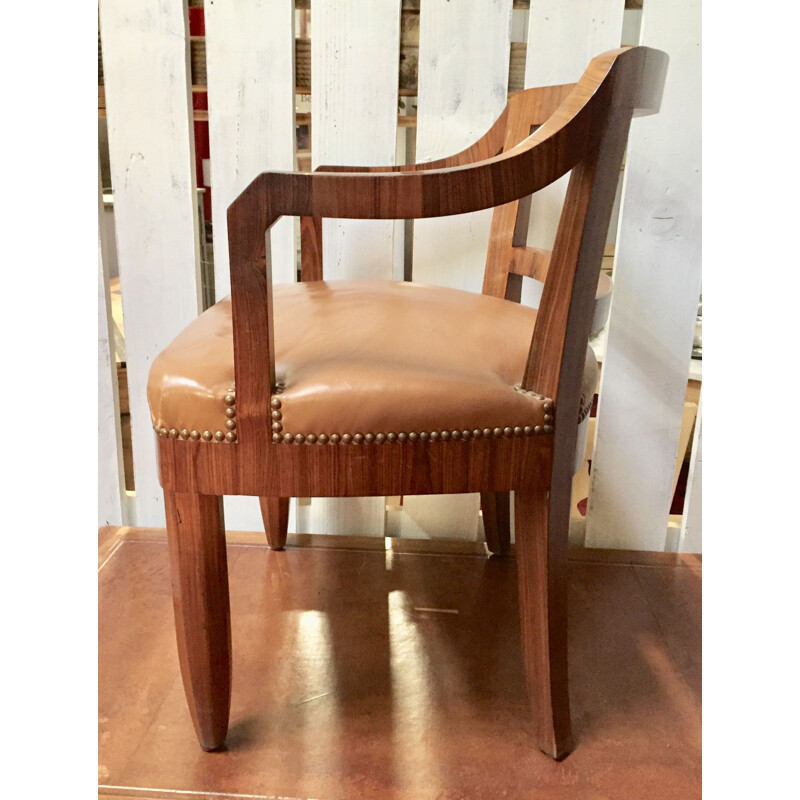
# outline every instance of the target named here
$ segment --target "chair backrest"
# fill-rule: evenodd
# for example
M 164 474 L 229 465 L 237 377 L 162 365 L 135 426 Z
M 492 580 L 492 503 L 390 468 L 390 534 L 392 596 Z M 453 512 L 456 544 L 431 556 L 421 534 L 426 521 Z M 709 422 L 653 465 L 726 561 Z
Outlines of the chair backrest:
M 581 377 L 601 262 L 629 126 L 634 111 L 653 113 L 659 106 L 667 59 L 664 53 L 638 46 L 611 51 L 592 60 L 578 84 L 519 93 L 484 138 L 462 153 L 421 167 L 376 168 L 332 168 L 314 173 L 265 173 L 257 177 L 230 206 L 228 215 L 238 416 L 241 420 L 242 444 L 249 438 L 268 447 L 267 428 L 263 424 L 275 379 L 273 347 L 270 263 L 264 233 L 280 216 L 403 219 L 457 214 L 492 207 L 496 208 L 483 291 L 494 296 L 515 299 L 522 276 L 547 274 L 526 367 L 519 386 L 555 399 L 557 414 L 565 421 L 556 427 L 557 438 L 565 437 L 565 452 L 574 446 L 574 421 L 578 420 Z M 569 172 L 571 176 L 551 254 L 524 247 L 525 199 Z
M 482 293 L 520 302 L 522 277 L 527 276 L 544 282 L 549 263 L 550 251 L 526 246 L 530 214 L 530 196 L 494 209 Z M 510 150 L 525 140 L 551 116 L 574 88 L 575 83 L 556 86 L 526 89 L 512 96 L 504 112 L 486 135 L 488 146 L 502 144 L 497 153 Z

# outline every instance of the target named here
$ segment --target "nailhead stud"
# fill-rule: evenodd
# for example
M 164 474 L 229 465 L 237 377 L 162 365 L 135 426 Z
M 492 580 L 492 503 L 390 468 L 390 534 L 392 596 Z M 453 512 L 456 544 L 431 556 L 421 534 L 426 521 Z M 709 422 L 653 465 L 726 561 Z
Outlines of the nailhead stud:
M 519 436 L 523 434 L 523 428 L 518 426 L 513 429 L 513 432 L 515 436 Z
M 534 434 L 538 435 L 542 433 L 543 432 L 542 425 L 538 425 L 534 427 Z
M 174 439 L 178 438 L 179 434 L 177 429 L 174 428 L 169 430 L 168 434 L 169 438 L 173 438 Z
M 236 441 L 237 440 L 237 436 L 235 432 L 231 431 L 229 431 L 229 432 L 225 434 L 225 440 L 230 443 L 232 443 Z
M 217 441 L 224 441 L 225 437 L 225 434 L 221 431 L 217 430 L 214 434 L 214 439 Z
M 270 404 L 273 409 L 280 409 L 282 405 L 281 400 L 277 398 L 272 398 Z
M 457 430 L 456 430 L 450 432 L 450 436 L 452 439 L 457 440 L 461 438 L 461 431 Z
M 439 436 L 439 432 L 435 431 L 431 431 L 433 432 L 430 432 L 429 437 L 430 441 L 434 441 L 438 440 Z
M 397 433 L 391 432 L 387 434 L 387 441 L 392 442 L 396 441 L 397 437 Z
M 553 432 L 553 426 L 549 425 L 544 425 L 543 428 L 544 433 L 549 434 Z
M 513 428 L 509 427 L 505 427 L 503 430 L 503 434 L 505 437 L 509 437 L 513 435 Z
M 274 422 L 271 427 L 273 431 L 277 432 L 281 432 L 282 430 L 282 424 L 279 422 Z
M 351 443 L 353 438 L 351 434 L 347 433 L 346 433 L 342 435 L 341 439 L 343 443 L 347 444 Z
M 275 420 L 281 420 L 282 418 L 282 414 L 279 410 L 275 410 L 271 412 L 271 418 Z
M 371 433 L 367 433 L 364 437 L 364 441 L 369 444 L 370 443 L 371 443 L 375 440 L 375 436 Z
M 450 439 L 450 432 L 448 431 L 442 431 L 440 435 L 440 438 L 445 441 Z
M 420 441 L 424 441 L 428 440 L 429 436 L 428 432 L 422 431 L 424 432 L 420 432 L 419 437 Z
M 213 434 L 209 431 L 207 430 L 203 432 L 202 436 L 205 441 L 211 441 L 213 438 Z
M 196 430 L 192 430 L 190 434 L 190 438 L 195 441 L 200 440 L 201 436 L 200 432 Z
M 182 429 L 180 432 L 180 438 L 184 440 L 188 439 L 189 437 L 189 433 L 188 429 Z
M 283 441 L 286 443 L 291 443 L 295 440 L 294 439 L 293 435 L 289 433 L 285 433 L 283 436 Z
M 335 433 L 330 435 L 330 442 L 334 444 L 336 444 L 341 440 L 341 436 L 339 434 Z
M 157 429 L 158 435 L 162 437 L 166 437 L 168 433 L 168 432 L 167 428 L 163 427 L 161 427 Z
M 545 412 L 549 412 L 552 408 L 552 404 L 550 402 L 546 402 L 543 404 L 543 408 Z
M 318 442 L 322 444 L 326 444 L 329 440 L 329 438 L 327 434 L 323 433 L 318 436 Z
M 410 441 L 417 441 L 419 437 L 417 433 L 415 432 L 410 432 L 408 436 Z
M 294 442 L 298 444 L 304 443 L 305 439 L 305 435 L 299 433 L 294 435 Z
M 524 434 L 526 435 L 530 435 L 532 434 L 534 430 L 532 426 L 525 426 L 524 430 Z
M 273 433 L 272 437 L 272 441 L 277 443 L 282 442 L 283 438 L 280 433 Z
M 226 421 L 226 428 L 230 431 L 236 429 L 237 425 L 237 424 L 234 419 L 230 419 Z
M 317 441 L 317 437 L 315 434 L 311 433 L 307 435 L 306 440 L 307 442 L 312 444 L 316 442 Z
M 353 442 L 356 444 L 361 444 L 364 440 L 364 435 L 359 432 L 360 433 L 356 433 L 353 437 Z
M 502 437 L 503 433 L 503 429 L 499 428 L 494 428 L 493 432 L 494 438 L 498 438 Z
M 385 434 L 381 432 L 376 435 L 375 439 L 377 443 L 384 443 L 386 440 L 386 436 Z
M 234 407 L 229 407 L 225 409 L 225 411 L 226 417 L 231 418 L 235 417 L 236 412 Z
M 548 414 L 545 414 L 544 417 L 544 421 L 547 423 L 552 422 L 553 418 L 552 415 Z
M 225 396 L 224 401 L 227 406 L 233 406 L 235 403 L 235 397 L 233 394 L 229 394 Z
M 472 431 L 468 430 L 463 430 L 461 433 L 462 439 L 467 439 L 471 438 L 472 434 Z
M 408 435 L 404 432 L 400 432 L 397 436 L 398 441 L 402 442 L 406 441 Z
M 493 434 L 492 429 L 488 428 L 484 428 L 486 429 L 483 429 L 483 437 L 486 438 L 490 438 Z

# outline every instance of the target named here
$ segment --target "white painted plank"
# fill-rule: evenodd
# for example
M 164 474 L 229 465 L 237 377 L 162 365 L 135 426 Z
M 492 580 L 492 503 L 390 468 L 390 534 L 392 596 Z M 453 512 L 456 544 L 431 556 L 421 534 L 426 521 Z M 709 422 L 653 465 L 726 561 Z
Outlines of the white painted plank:
M 425 0 L 420 7 L 420 35 L 416 161 L 424 162 L 456 153 L 479 139 L 494 122 L 506 105 L 511 34 L 512 0 L 492 0 L 480 4 L 452 3 L 447 0 Z M 414 221 L 413 281 L 481 292 L 492 212 L 488 210 L 464 215 Z M 478 526 L 479 495 L 406 496 L 403 508 L 402 535 L 411 538 L 455 538 L 473 540 Z
M 110 298 L 108 284 L 108 273 L 110 248 L 106 238 L 107 230 L 103 223 L 104 212 L 101 187 L 98 180 L 98 212 L 100 217 L 98 248 L 98 446 L 98 526 L 131 524 L 123 515 L 124 478 L 116 365 L 114 354 Z
M 226 211 L 229 205 L 258 174 L 267 170 L 293 171 L 295 166 L 294 21 L 294 0 L 229 0 L 223 3 L 206 3 L 205 14 L 211 179 L 216 298 L 220 299 L 230 293 Z M 278 222 L 272 232 L 273 282 L 294 283 L 296 274 L 293 239 L 293 220 L 288 218 Z
M 702 553 L 702 398 L 698 408 L 695 430 L 692 445 L 691 459 L 687 484 L 687 488 L 683 511 L 682 524 L 678 548 L 679 552 Z
M 212 205 L 216 298 L 221 299 L 231 292 L 227 235 L 227 207 L 257 175 L 267 170 L 293 171 L 295 167 L 294 0 L 231 0 L 223 3 L 206 3 L 205 15 Z M 290 283 L 296 280 L 296 261 L 293 218 L 278 220 L 271 232 L 273 282 Z M 263 526 L 258 499 L 253 497 L 225 497 L 224 504 L 226 527 L 230 530 L 261 530 Z
M 401 0 L 376 0 L 368 4 L 354 0 L 314 0 L 311 46 L 311 61 L 313 86 L 311 139 L 312 165 L 390 165 L 395 163 L 397 128 L 397 99 Z M 347 278 L 389 279 L 393 277 L 395 222 L 375 220 L 323 220 L 324 277 L 328 280 Z M 362 499 L 313 499 L 310 505 L 300 505 L 297 510 L 298 530 L 309 532 L 380 536 L 384 534 L 385 498 Z
M 426 0 L 420 7 L 420 35 L 416 156 L 417 162 L 426 162 L 458 152 L 476 141 L 489 129 L 507 104 L 512 0 L 490 0 L 481 4 L 452 3 L 447 0 Z M 413 280 L 477 292 L 481 291 L 492 210 L 445 218 L 417 220 L 414 225 Z
M 164 526 L 163 496 L 157 476 L 155 439 L 146 398 L 146 383 L 151 361 L 198 313 L 200 301 L 196 187 L 195 182 L 187 33 L 187 8 L 181 0 L 140 0 L 133 4 L 120 0 L 101 0 L 100 9 L 110 160 L 125 327 L 136 497 L 137 525 Z
M 678 443 L 700 287 L 701 243 L 700 0 L 648 0 L 643 13 L 641 43 L 666 51 L 671 59 L 660 114 L 634 120 L 628 147 L 615 265 L 615 283 L 602 376 L 597 434 L 587 521 L 587 546 L 663 550 Z
M 531 0 L 528 22 L 525 81 L 525 88 L 571 83 L 577 81 L 593 57 L 608 50 L 619 47 L 621 42 L 625 0 L 572 0 L 568 4 L 558 0 Z M 531 222 L 528 235 L 528 245 L 550 249 L 552 247 L 569 177 L 565 177 L 533 196 L 531 206 Z M 542 286 L 538 281 L 523 281 L 522 303 L 538 308 Z
M 397 141 L 397 99 L 400 23 L 400 0 L 381 0 L 367 4 L 351 0 L 315 0 L 311 49 L 312 79 L 313 83 L 311 140 L 312 168 L 326 164 L 364 166 L 395 164 Z M 323 225 L 324 274 L 326 279 L 349 278 L 392 279 L 394 222 L 382 220 L 325 221 Z

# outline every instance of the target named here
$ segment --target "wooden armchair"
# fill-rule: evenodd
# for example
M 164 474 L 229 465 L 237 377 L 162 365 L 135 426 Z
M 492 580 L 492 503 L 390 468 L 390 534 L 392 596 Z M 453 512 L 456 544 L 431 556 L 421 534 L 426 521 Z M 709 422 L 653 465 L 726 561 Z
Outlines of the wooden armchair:
M 657 110 L 666 62 L 663 52 L 629 47 L 596 57 L 577 84 L 529 90 L 515 95 L 493 127 L 469 150 L 431 164 L 394 168 L 326 168 L 315 173 L 259 174 L 227 211 L 232 294 L 199 317 L 154 362 L 148 387 L 165 498 L 179 656 L 187 700 L 201 745 L 209 751 L 223 745 L 227 730 L 231 687 L 231 636 L 222 495 L 259 495 L 270 545 L 280 550 L 285 542 L 289 497 L 334 497 L 481 492 L 488 548 L 501 553 L 509 547 L 509 491 L 515 491 L 516 537 L 523 650 L 537 746 L 556 759 L 571 748 L 567 676 L 566 553 L 573 458 L 595 291 L 628 128 L 634 110 Z M 462 213 L 496 206 L 482 295 L 411 283 L 322 280 L 320 218 L 418 218 Z M 527 197 L 572 170 L 553 252 L 526 247 Z M 302 284 L 272 287 L 267 229 L 283 214 L 303 217 Z M 546 279 L 539 312 L 518 304 L 523 276 Z

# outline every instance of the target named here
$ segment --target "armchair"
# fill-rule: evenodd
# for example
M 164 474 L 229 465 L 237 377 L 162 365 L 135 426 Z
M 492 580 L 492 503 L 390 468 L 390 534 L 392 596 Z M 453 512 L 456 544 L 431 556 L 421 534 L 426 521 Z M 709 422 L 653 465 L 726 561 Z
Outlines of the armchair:
M 570 491 L 583 382 L 594 365 L 585 357 L 601 260 L 632 112 L 657 110 L 666 62 L 663 52 L 627 47 L 594 58 L 577 84 L 528 90 L 515 95 L 491 129 L 471 149 L 430 164 L 392 168 L 325 168 L 314 173 L 265 173 L 257 176 L 227 210 L 232 293 L 194 321 L 154 362 L 148 388 L 165 499 L 179 657 L 188 704 L 201 745 L 209 751 L 224 744 L 231 697 L 231 640 L 222 495 L 239 494 L 260 496 L 269 544 L 279 550 L 285 542 L 289 498 L 481 492 L 489 550 L 500 553 L 509 550 L 509 492 L 514 491 L 522 644 L 537 746 L 554 758 L 563 758 L 571 748 L 567 668 L 566 562 Z M 322 281 L 320 218 L 419 218 L 463 213 L 495 206 L 482 294 L 404 282 Z M 552 252 L 526 247 L 527 197 L 572 171 Z M 273 287 L 267 230 L 284 214 L 302 217 L 302 283 Z M 524 276 L 545 280 L 539 311 L 518 304 Z

